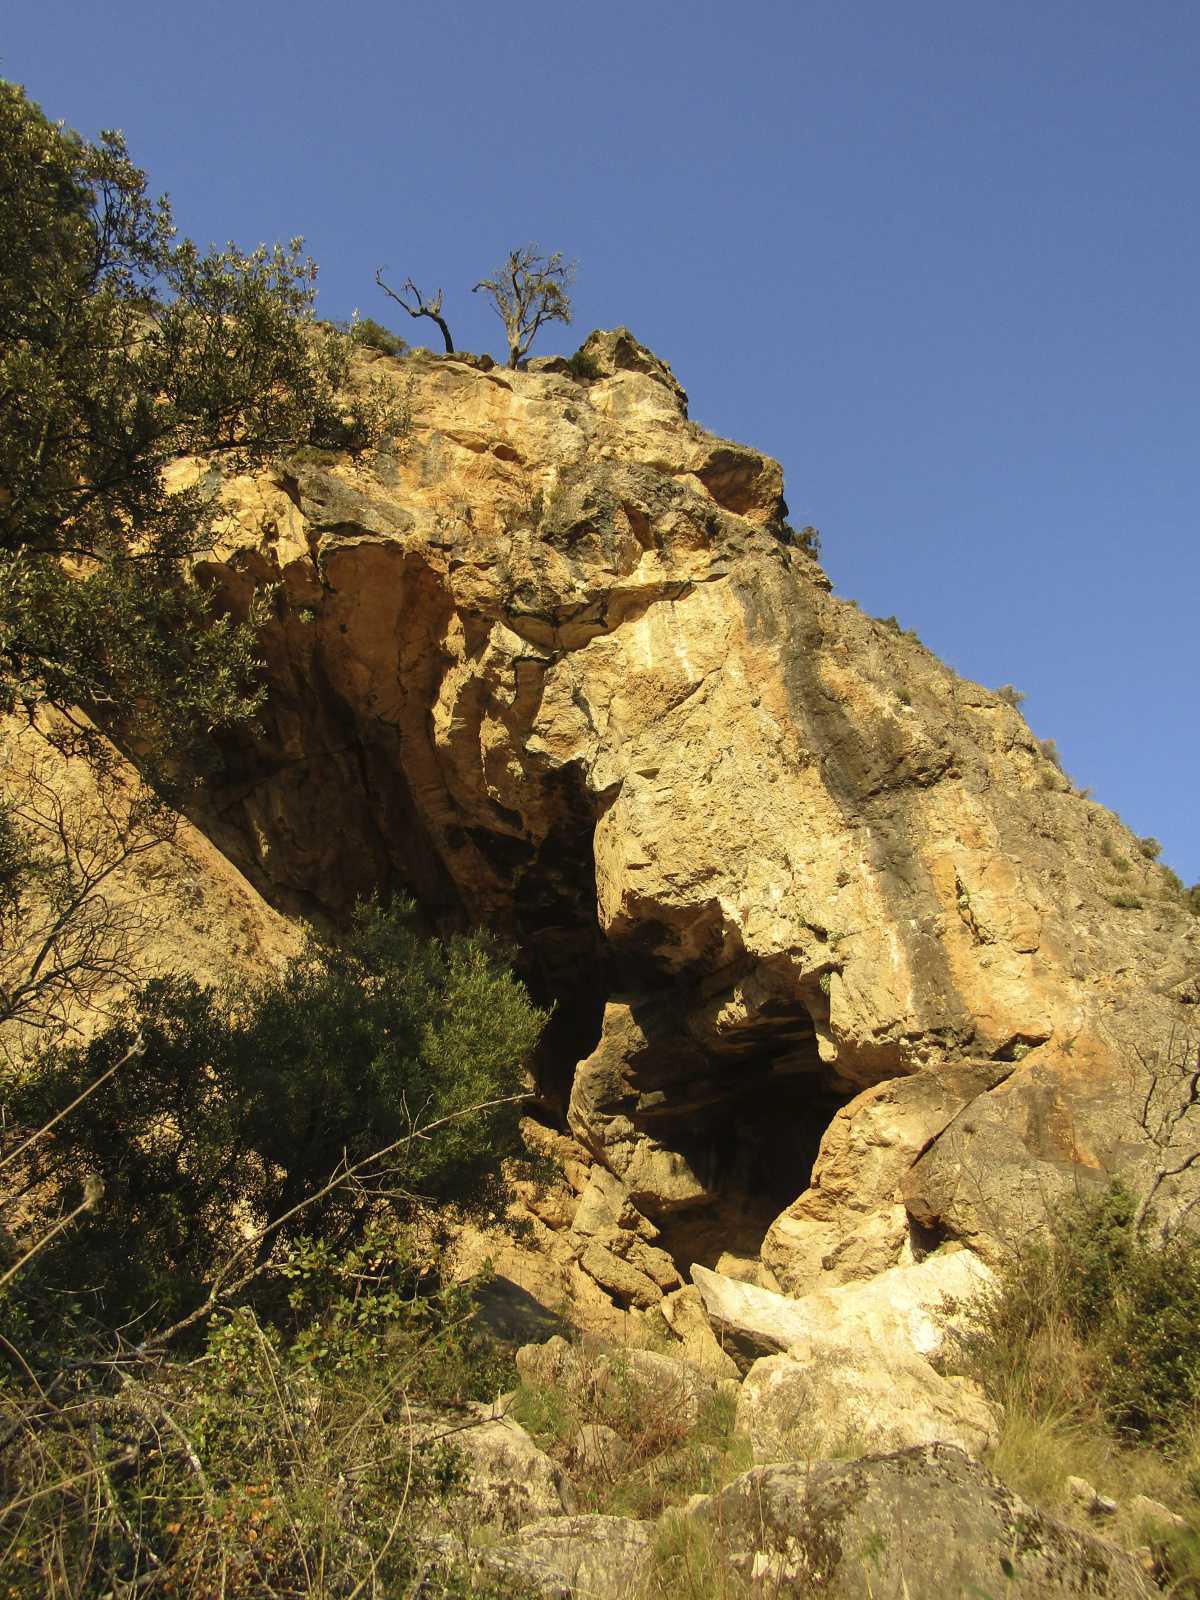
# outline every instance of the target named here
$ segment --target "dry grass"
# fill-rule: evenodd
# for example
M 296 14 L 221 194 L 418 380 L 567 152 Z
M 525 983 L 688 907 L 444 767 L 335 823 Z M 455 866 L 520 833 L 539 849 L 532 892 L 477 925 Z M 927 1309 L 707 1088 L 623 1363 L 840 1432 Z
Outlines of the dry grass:
M 552 1382 L 521 1384 L 514 1399 L 513 1414 L 548 1453 L 561 1463 L 575 1487 L 582 1510 L 650 1519 L 695 1493 L 712 1493 L 750 1465 L 748 1442 L 734 1431 L 735 1397 L 718 1389 L 696 1406 L 689 1398 L 686 1380 L 664 1383 L 637 1370 L 633 1352 L 583 1345 L 573 1348 L 566 1369 Z M 593 1424 L 613 1431 L 607 1449 L 579 1450 L 580 1430 Z

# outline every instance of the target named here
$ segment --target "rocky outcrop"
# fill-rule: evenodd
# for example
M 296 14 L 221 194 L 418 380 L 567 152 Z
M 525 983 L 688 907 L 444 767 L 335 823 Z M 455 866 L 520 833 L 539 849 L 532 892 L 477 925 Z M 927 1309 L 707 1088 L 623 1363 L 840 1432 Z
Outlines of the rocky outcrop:
M 547 1517 L 558 1517 L 575 1509 L 573 1490 L 561 1469 L 547 1456 L 513 1418 L 478 1404 L 463 1415 L 414 1420 L 411 1430 L 414 1443 L 427 1453 L 442 1447 L 456 1456 L 464 1477 L 452 1505 L 452 1521 L 510 1531 Z
M 830 1461 L 757 1467 L 690 1511 L 691 1516 L 716 1530 L 721 1561 L 759 1592 L 784 1600 L 807 1600 L 815 1593 L 832 1600 L 946 1600 L 960 1596 L 1014 1594 L 1025 1600 L 1081 1600 L 1082 1596 L 1121 1600 L 1146 1600 L 1153 1592 L 1135 1559 L 1100 1538 L 1077 1531 L 1033 1509 L 987 1471 L 951 1445 L 933 1445 L 843 1463 Z
M 406 440 L 361 460 L 311 452 L 271 475 L 226 482 L 227 536 L 206 570 L 226 605 L 243 610 L 255 585 L 279 585 L 263 648 L 270 694 L 261 737 L 231 750 L 205 820 L 211 835 L 275 904 L 340 917 L 361 891 L 406 889 L 436 927 L 483 921 L 515 940 L 536 998 L 557 1003 L 540 1068 L 543 1118 L 564 1124 L 599 1176 L 573 1218 L 558 1216 L 575 1262 L 621 1304 L 638 1308 L 675 1289 L 680 1265 L 755 1254 L 765 1232 L 774 1280 L 791 1289 L 866 1276 L 954 1236 L 996 1252 L 1061 1181 L 1136 1166 L 1144 1140 L 1130 1117 L 1133 1051 L 1194 1017 L 1200 938 L 1164 874 L 1111 815 L 1076 792 L 1007 701 L 945 669 L 918 642 L 839 599 L 788 527 L 777 464 L 692 424 L 670 370 L 622 330 L 589 340 L 589 379 L 547 366 L 509 373 L 446 357 L 375 358 L 370 371 L 407 394 L 414 423 Z M 980 1200 L 995 1169 L 1009 1198 Z
M 656 1412 L 670 1417 L 692 1427 L 715 1391 L 715 1379 L 691 1364 L 656 1351 L 634 1346 L 618 1347 L 592 1340 L 584 1347 L 573 1346 L 559 1335 L 543 1343 L 523 1346 L 516 1353 L 516 1366 L 523 1382 L 530 1387 L 561 1388 L 578 1397 L 619 1396 L 647 1415 Z
M 932 1443 L 953 1444 L 973 1456 L 981 1456 L 998 1442 L 997 1420 L 975 1386 L 962 1377 L 941 1377 L 928 1361 L 889 1339 L 887 1328 L 851 1343 L 832 1334 L 814 1334 L 792 1345 L 786 1353 L 758 1359 L 751 1367 L 741 1387 L 737 1405 L 737 1427 L 748 1436 L 756 1463 L 885 1452 Z
M 486 1576 L 520 1586 L 520 1593 L 540 1595 L 545 1600 L 627 1600 L 637 1595 L 650 1563 L 656 1532 L 654 1524 L 617 1516 L 589 1515 L 548 1520 L 525 1527 L 518 1538 L 482 1552 L 475 1565 Z

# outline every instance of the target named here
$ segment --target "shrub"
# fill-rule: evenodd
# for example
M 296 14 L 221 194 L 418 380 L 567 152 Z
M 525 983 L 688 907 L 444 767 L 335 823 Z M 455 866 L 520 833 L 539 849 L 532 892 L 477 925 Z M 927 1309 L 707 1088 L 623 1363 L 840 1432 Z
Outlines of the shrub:
M 746 1440 L 734 1432 L 736 1401 L 718 1390 L 706 1397 L 697 1412 L 689 1406 L 684 1382 L 674 1385 L 644 1375 L 626 1352 L 585 1347 L 573 1350 L 554 1381 L 521 1384 L 514 1397 L 513 1414 L 541 1445 L 572 1473 L 579 1497 L 589 1510 L 641 1517 L 656 1516 L 666 1505 L 682 1503 L 692 1494 L 712 1492 L 751 1464 Z M 599 1423 L 617 1437 L 613 1450 L 579 1462 L 574 1447 L 582 1426 Z
M 1034 740 L 1042 756 L 1061 772 L 1064 770 L 1061 757 L 1057 747 L 1056 741 L 1052 738 Z
M 50 1385 L 28 1382 L 16 1361 L 0 1376 L 0 1534 L 6 1595 L 22 1600 L 67 1594 L 89 1600 L 119 1594 L 235 1600 L 274 1594 L 344 1600 L 367 1593 L 444 1597 L 490 1593 L 452 1570 L 421 1576 L 428 1560 L 416 1541 L 463 1481 L 464 1468 L 452 1440 L 423 1439 L 409 1427 L 410 1401 L 424 1398 L 443 1405 L 492 1388 L 497 1354 L 478 1333 L 464 1354 L 465 1289 L 426 1293 L 426 1274 L 379 1236 L 345 1255 L 292 1252 L 295 1325 L 290 1332 L 245 1305 L 222 1314 L 210 1326 L 197 1360 L 173 1363 L 122 1349 L 119 1365 L 80 1345 Z
M 570 373 L 577 381 L 586 382 L 595 381 L 604 375 L 598 361 L 586 348 L 582 347 L 567 359 L 567 367 Z
M 805 525 L 798 530 L 785 523 L 785 536 L 788 542 L 816 560 L 820 560 L 821 550 L 821 534 L 815 526 Z
M 183 1312 L 203 1299 L 202 1288 L 232 1259 L 240 1272 L 263 1264 L 288 1238 L 317 1233 L 344 1248 L 382 1206 L 404 1217 L 429 1201 L 481 1207 L 496 1188 L 501 1154 L 514 1145 L 524 1063 L 545 1020 L 485 940 L 460 938 L 441 944 L 418 936 L 404 907 L 360 906 L 344 943 L 311 940 L 278 979 L 219 990 L 178 978 L 151 981 L 133 998 L 130 1016 L 85 1045 L 51 1050 L 10 1094 L 8 1112 L 17 1128 L 36 1129 L 87 1096 L 29 1151 L 28 1191 L 74 1201 L 87 1184 L 102 1184 L 105 1200 L 39 1257 L 40 1276 L 68 1285 L 104 1281 L 107 1316 Z
M 1024 693 L 1011 684 L 1003 684 L 994 691 L 995 695 L 1014 709 L 1018 709 L 1028 697 Z
M 918 644 L 922 643 L 916 629 L 904 629 L 896 616 L 893 614 L 888 616 L 877 619 L 881 625 L 897 635 Z
M 994 1287 L 969 1310 L 965 1347 L 973 1369 L 995 1399 L 1011 1404 L 1014 1399 L 1046 1417 L 1096 1417 L 1118 1437 L 1167 1446 L 1182 1444 L 1195 1422 L 1200 1403 L 1200 1355 L 1193 1334 L 1200 1317 L 1200 1243 L 1183 1233 L 1162 1243 L 1146 1244 L 1134 1231 L 1139 1204 L 1123 1186 L 1115 1182 L 1101 1194 L 1076 1201 L 1059 1217 L 1051 1240 L 1017 1252 L 999 1272 Z
M 392 357 L 400 357 L 407 353 L 409 346 L 403 338 L 373 318 L 366 317 L 354 321 L 348 329 L 349 337 L 354 344 L 378 351 Z

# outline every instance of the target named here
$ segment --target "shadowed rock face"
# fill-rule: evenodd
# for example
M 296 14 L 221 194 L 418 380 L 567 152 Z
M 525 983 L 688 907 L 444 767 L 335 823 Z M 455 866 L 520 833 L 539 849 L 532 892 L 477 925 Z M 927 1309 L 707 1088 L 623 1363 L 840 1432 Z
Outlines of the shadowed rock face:
M 736 1197 L 753 1233 L 800 1196 L 771 1236 L 770 1267 L 795 1288 L 827 1271 L 827 1257 L 852 1277 L 900 1259 L 915 1214 L 919 1241 L 957 1232 L 987 1245 L 1009 1226 L 974 1202 L 969 1111 L 1019 1190 L 1039 1174 L 1120 1165 L 1138 1143 L 1127 1116 L 1130 1049 L 1194 1015 L 1197 927 L 1112 814 L 1076 795 L 1009 704 L 946 669 L 917 642 L 832 596 L 820 568 L 789 538 L 777 464 L 688 422 L 684 395 L 663 364 L 621 329 L 587 341 L 602 377 L 583 383 L 557 371 L 490 372 L 453 358 L 376 359 L 371 375 L 410 389 L 414 428 L 401 450 L 364 459 L 312 455 L 271 476 L 224 484 L 232 521 L 209 572 L 235 611 L 266 581 L 280 586 L 263 646 L 270 696 L 262 738 L 232 750 L 206 822 L 215 839 L 276 905 L 339 917 L 362 891 L 406 888 L 436 927 L 483 921 L 514 940 L 536 997 L 558 1002 L 542 1060 L 543 1093 L 583 1147 L 621 1181 L 646 1243 Z M 853 1170 L 859 1113 L 892 1153 Z M 881 1111 L 878 1086 L 917 1075 L 930 1082 Z M 836 1109 L 859 1094 L 818 1163 L 807 1195 L 817 1141 Z M 1142 910 L 1114 909 L 1115 890 L 1142 898 Z

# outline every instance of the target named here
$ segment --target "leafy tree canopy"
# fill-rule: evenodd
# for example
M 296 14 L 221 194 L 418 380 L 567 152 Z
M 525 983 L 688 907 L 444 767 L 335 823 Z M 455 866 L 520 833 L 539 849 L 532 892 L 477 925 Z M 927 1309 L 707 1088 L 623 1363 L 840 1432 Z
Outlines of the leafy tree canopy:
M 213 620 L 205 594 L 186 576 L 187 559 L 211 543 L 215 504 L 204 485 L 168 492 L 163 468 L 190 455 L 218 455 L 235 468 L 250 467 L 307 442 L 361 448 L 399 430 L 399 413 L 377 394 L 348 394 L 349 340 L 313 319 L 315 266 L 301 254 L 301 241 L 253 250 L 207 249 L 177 237 L 168 200 L 152 198 L 119 133 L 105 131 L 94 144 L 51 122 L 18 86 L 0 81 L 0 707 L 77 706 L 132 733 L 144 754 L 170 757 L 195 734 L 244 720 L 255 706 L 253 627 Z

